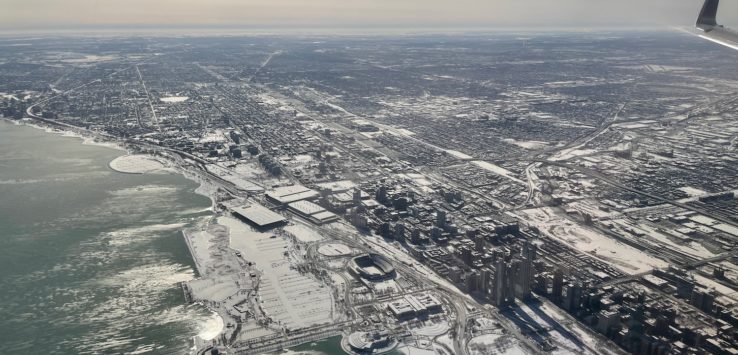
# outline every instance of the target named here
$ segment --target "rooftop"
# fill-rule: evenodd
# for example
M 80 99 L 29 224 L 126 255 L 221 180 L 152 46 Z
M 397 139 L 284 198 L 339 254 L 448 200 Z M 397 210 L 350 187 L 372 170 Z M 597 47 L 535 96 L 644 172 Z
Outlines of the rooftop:
M 293 185 L 291 186 L 287 186 L 276 188 L 267 192 L 266 196 L 282 204 L 287 204 L 298 201 L 314 198 L 319 196 L 318 192 L 315 191 L 301 185 Z
M 254 204 L 246 207 L 233 207 L 232 209 L 233 213 L 240 217 L 245 219 L 254 224 L 260 227 L 265 227 L 274 224 L 286 222 L 286 220 L 283 216 L 268 209 L 260 205 Z

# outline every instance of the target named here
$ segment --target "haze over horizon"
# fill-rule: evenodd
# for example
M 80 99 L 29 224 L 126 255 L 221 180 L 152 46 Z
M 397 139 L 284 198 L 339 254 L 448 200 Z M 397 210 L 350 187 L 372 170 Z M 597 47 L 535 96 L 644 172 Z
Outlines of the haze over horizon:
M 687 26 L 692 24 L 702 2 L 698 0 L 653 0 L 649 1 L 625 0 L 615 2 L 602 0 L 458 0 L 453 2 L 438 0 L 380 0 L 368 1 L 346 0 L 313 0 L 308 2 L 291 0 L 128 0 L 124 2 L 103 0 L 4 0 L 3 11 L 0 15 L 0 31 L 25 31 L 63 29 L 135 28 L 283 28 L 475 28 L 520 27 L 648 27 Z M 721 5 L 721 20 L 726 23 L 738 23 L 738 1 L 724 1 Z

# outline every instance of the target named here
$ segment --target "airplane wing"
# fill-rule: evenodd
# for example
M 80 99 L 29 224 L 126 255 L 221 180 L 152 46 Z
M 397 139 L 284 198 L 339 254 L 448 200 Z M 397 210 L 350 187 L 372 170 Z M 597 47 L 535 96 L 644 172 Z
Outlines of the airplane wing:
M 698 30 L 702 31 L 700 37 L 736 50 L 738 50 L 738 32 L 727 28 L 717 23 L 717 14 L 720 0 L 706 0 L 698 18 L 696 26 Z

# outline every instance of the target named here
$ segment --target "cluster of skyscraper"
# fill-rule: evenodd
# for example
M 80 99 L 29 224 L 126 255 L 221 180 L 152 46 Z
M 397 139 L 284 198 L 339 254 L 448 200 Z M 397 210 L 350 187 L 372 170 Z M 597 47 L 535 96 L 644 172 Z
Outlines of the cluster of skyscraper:
M 480 281 L 478 289 L 493 303 L 499 307 L 511 306 L 514 302 L 515 298 L 525 300 L 531 297 L 532 282 L 534 275 L 534 260 L 536 259 L 537 247 L 533 244 L 527 241 L 523 244 L 522 249 L 517 248 L 513 248 L 507 253 L 497 249 L 493 253 L 493 262 L 494 268 L 490 267 L 484 267 L 479 272 L 479 279 Z

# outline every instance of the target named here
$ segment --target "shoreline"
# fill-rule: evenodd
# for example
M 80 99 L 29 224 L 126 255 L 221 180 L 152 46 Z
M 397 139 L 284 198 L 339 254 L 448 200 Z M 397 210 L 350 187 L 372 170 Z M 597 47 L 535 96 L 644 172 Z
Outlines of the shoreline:
M 192 291 L 190 287 L 191 283 L 198 280 L 205 280 L 201 270 L 208 267 L 199 263 L 188 236 L 198 231 L 199 228 L 206 228 L 214 223 L 217 213 L 217 196 L 218 186 L 210 182 L 196 171 L 192 171 L 177 163 L 175 159 L 166 155 L 153 154 L 126 149 L 124 144 L 113 137 L 103 137 L 101 141 L 91 136 L 95 133 L 90 131 L 90 135 L 64 128 L 50 127 L 47 123 L 31 118 L 20 120 L 4 119 L 16 125 L 23 125 L 42 130 L 47 133 L 55 134 L 65 137 L 81 139 L 83 145 L 91 145 L 115 150 L 122 152 L 107 163 L 109 169 L 117 173 L 126 174 L 141 175 L 161 173 L 163 171 L 144 172 L 140 173 L 134 172 L 121 171 L 110 166 L 112 161 L 128 155 L 139 155 L 163 164 L 166 172 L 180 175 L 186 179 L 199 185 L 192 191 L 196 194 L 210 199 L 209 215 L 203 217 L 192 225 L 180 229 L 181 236 L 185 241 L 195 273 L 193 279 L 176 284 L 183 296 L 183 305 L 188 306 L 196 305 L 212 314 L 220 326 L 216 335 L 214 330 L 209 332 L 203 337 L 205 328 L 198 329 L 192 336 L 190 341 L 191 349 L 190 354 L 198 354 L 214 340 L 227 335 L 228 331 L 226 324 L 227 314 L 221 314 L 221 310 L 217 307 L 211 307 L 207 302 L 193 301 L 191 297 Z M 315 342 L 315 338 L 306 342 Z
M 111 140 L 101 142 L 96 139 L 74 131 L 60 128 L 53 128 L 33 118 L 25 118 L 21 120 L 16 120 L 1 116 L 0 119 L 16 126 L 25 126 L 63 137 L 79 139 L 81 144 L 115 150 L 122 153 L 106 164 L 109 169 L 117 173 L 135 175 L 144 175 L 152 172 L 144 172 L 140 173 L 121 171 L 114 168 L 110 164 L 115 160 L 129 155 L 133 152 L 125 148 L 119 141 Z M 200 222 L 209 225 L 215 216 L 215 209 L 217 204 L 214 193 L 217 189 L 193 173 L 168 160 L 163 171 L 179 175 L 192 182 L 198 184 L 193 193 L 210 199 L 211 204 L 208 209 L 211 214 L 206 221 Z M 188 303 L 184 290 L 185 306 L 196 304 L 219 318 L 221 328 L 215 336 L 209 339 L 200 338 L 200 333 L 193 335 L 192 345 L 196 348 L 192 351 L 193 355 L 199 351 L 197 339 L 204 343 L 212 340 L 225 334 L 225 321 L 222 315 L 214 309 L 201 302 Z M 183 282 L 186 288 L 189 282 L 201 278 L 200 268 L 194 255 L 186 234 L 190 228 L 181 228 L 182 236 L 185 240 L 192 264 L 197 276 L 191 280 Z M 145 153 L 135 153 L 161 163 L 160 157 Z
M 25 126 L 40 130 L 50 134 L 54 134 L 68 138 L 76 138 L 81 140 L 83 145 L 95 146 L 125 152 L 107 163 L 108 167 L 117 173 L 126 174 L 144 175 L 147 173 L 134 173 L 123 171 L 110 167 L 110 163 L 116 159 L 127 155 L 131 155 L 132 151 L 125 148 L 121 143 L 113 141 L 100 142 L 91 137 L 69 130 L 54 128 L 41 124 L 31 123 L 36 121 L 32 118 L 25 118 L 21 120 L 16 120 L 5 117 L 0 117 L 0 119 L 16 126 Z M 208 184 L 194 174 L 171 162 L 167 161 L 172 166 L 165 166 L 165 171 L 183 176 L 186 179 L 199 185 L 193 192 L 204 197 L 208 197 L 211 201 L 211 205 L 210 210 L 213 211 L 216 205 L 216 202 L 212 192 L 212 185 Z M 158 162 L 161 157 L 145 153 L 136 153 L 136 155 L 141 155 Z
M 81 140 L 83 145 L 97 146 L 125 152 L 129 151 L 117 142 L 103 142 L 97 141 L 93 138 L 71 130 L 52 127 L 48 124 L 44 124 L 33 118 L 29 118 L 27 117 L 20 120 L 16 120 L 5 117 L 2 117 L 2 119 L 15 125 L 20 126 L 25 126 L 41 130 L 47 133 L 61 135 L 59 136 L 70 138 L 77 138 Z
M 133 152 L 125 147 L 122 143 L 116 140 L 110 139 L 103 142 L 98 141 L 94 138 L 84 134 L 67 129 L 52 127 L 48 124 L 32 117 L 26 117 L 20 120 L 17 120 L 5 117 L 0 117 L 0 119 L 12 124 L 19 126 L 27 126 L 33 128 L 38 129 L 50 134 L 56 134 L 64 137 L 81 139 L 81 144 L 112 149 L 126 153 L 118 156 L 116 159 L 126 155 L 131 155 Z M 217 188 L 203 180 L 196 174 L 185 169 L 169 160 L 165 159 L 169 165 L 165 164 L 165 171 L 180 175 L 187 179 L 200 185 L 193 192 L 204 197 L 208 197 L 211 201 L 210 211 L 215 211 L 217 203 L 215 199 L 214 193 Z M 159 161 L 163 157 L 146 153 L 134 153 L 145 156 L 152 160 Z M 120 171 L 110 167 L 112 161 L 107 163 L 109 168 L 118 173 L 128 174 L 128 172 Z M 77 129 L 84 130 L 82 127 Z

